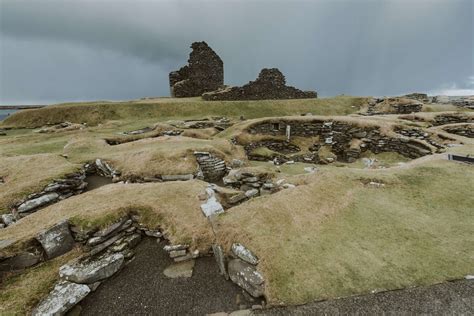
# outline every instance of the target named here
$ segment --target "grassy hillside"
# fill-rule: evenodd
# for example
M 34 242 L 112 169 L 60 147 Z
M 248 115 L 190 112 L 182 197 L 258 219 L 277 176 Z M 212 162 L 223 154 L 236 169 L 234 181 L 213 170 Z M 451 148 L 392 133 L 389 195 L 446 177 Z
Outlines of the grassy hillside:
M 16 112 L 1 123 L 0 127 L 22 127 L 31 128 L 68 121 L 75 123 L 86 123 L 90 125 L 95 125 L 110 120 L 147 120 L 160 121 L 179 118 L 199 118 L 211 116 L 223 116 L 237 118 L 243 116 L 248 119 L 269 116 L 297 115 L 310 112 L 316 115 L 345 115 L 357 112 L 366 99 L 359 97 L 337 97 L 323 99 L 284 100 L 244 101 L 204 101 L 199 98 L 174 99 L 166 98 L 125 102 L 106 102 L 74 103 L 54 105 L 39 109 L 27 110 Z

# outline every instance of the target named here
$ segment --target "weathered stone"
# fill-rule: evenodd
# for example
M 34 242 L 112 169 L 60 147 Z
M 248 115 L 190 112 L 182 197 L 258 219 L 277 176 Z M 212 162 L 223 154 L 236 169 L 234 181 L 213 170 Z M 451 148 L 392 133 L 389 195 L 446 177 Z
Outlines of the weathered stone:
M 1 217 L 2 222 L 7 226 L 11 225 L 15 222 L 15 218 L 14 218 L 13 214 L 2 214 Z
M 232 196 L 228 198 L 229 203 L 234 204 L 241 202 L 243 200 L 247 199 L 247 197 L 245 193 L 240 193 Z
M 124 233 L 123 232 L 108 239 L 103 239 L 103 237 L 99 237 L 97 238 L 101 238 L 100 243 L 92 248 L 91 248 L 90 252 L 90 256 L 96 255 L 97 254 L 101 252 L 108 247 L 123 237 Z
M 225 258 L 223 250 L 221 246 L 219 245 L 212 245 L 212 247 L 213 253 L 219 268 L 221 275 L 223 275 L 227 281 L 229 278 L 225 264 Z
M 18 208 L 18 212 L 22 213 L 24 212 L 28 212 L 53 202 L 59 199 L 59 194 L 54 192 L 53 193 L 49 193 L 33 199 L 26 201 L 19 206 Z
M 131 219 L 123 218 L 117 222 L 112 224 L 105 228 L 100 230 L 95 233 L 94 234 L 95 237 L 105 237 L 115 232 L 120 230 L 120 228 L 124 228 L 123 226 L 129 227 L 132 223 Z
M 117 245 L 112 246 L 110 249 L 114 252 L 120 252 L 124 250 L 125 250 L 128 245 L 128 244 L 124 242 L 122 243 L 121 243 Z
M 195 42 L 190 46 L 193 50 L 190 55 L 188 62 L 189 64 L 176 71 L 170 73 L 169 77 L 171 96 L 176 97 L 186 97 L 201 96 L 204 92 L 213 91 L 223 86 L 224 80 L 224 76 L 223 63 L 219 56 L 204 42 Z
M 161 177 L 163 181 L 186 181 L 191 180 L 195 177 L 191 174 L 186 174 L 182 175 L 162 175 Z
M 204 93 L 202 97 L 206 100 L 251 100 L 274 99 L 290 99 L 313 98 L 317 98 L 317 93 L 314 91 L 302 91 L 290 86 L 286 86 L 286 81 L 284 76 L 277 68 L 268 69 L 262 69 L 257 79 L 241 87 L 229 87 L 212 92 Z
M 251 190 L 248 190 L 245 192 L 245 196 L 248 198 L 250 198 L 258 195 L 259 191 L 260 190 L 254 189 L 249 189 Z
M 70 264 L 69 263 L 61 267 L 59 271 L 60 277 L 63 279 L 77 283 L 91 284 L 109 277 L 118 271 L 124 265 L 124 255 L 120 253 L 114 253 L 112 254 L 105 254 L 97 258 L 88 258 L 81 261 L 77 261 Z
M 174 258 L 182 256 L 185 256 L 187 252 L 186 250 L 173 250 L 175 251 L 170 251 L 169 254 L 170 258 Z
M 258 258 L 249 250 L 241 244 L 239 243 L 234 243 L 231 248 L 233 253 L 238 257 L 244 261 L 253 265 L 257 265 L 258 263 Z
M 188 260 L 188 261 L 176 263 L 172 264 L 166 268 L 163 272 L 166 277 L 170 278 L 188 278 L 192 277 L 194 265 L 195 265 L 195 260 Z
M 37 253 L 28 252 L 24 252 L 11 257 L 6 259 L 0 262 L 0 271 L 10 271 L 23 269 L 35 265 L 42 260 L 41 254 Z
M 151 237 L 158 238 L 162 237 L 162 233 L 160 231 L 156 230 L 146 230 L 145 233 L 145 235 Z
M 139 233 L 135 234 L 125 237 L 124 241 L 127 243 L 130 248 L 133 248 L 138 245 L 138 244 L 141 240 L 141 234 L 137 234 Z
M 66 221 L 64 221 L 41 233 L 35 238 L 39 241 L 46 253 L 47 258 L 50 259 L 57 257 L 69 251 L 73 248 L 74 244 L 74 240 L 69 229 L 69 223 Z
M 210 196 L 206 202 L 207 203 L 205 203 L 201 205 L 201 209 L 205 216 L 207 217 L 224 212 L 223 206 L 219 203 L 214 195 Z
M 261 297 L 264 293 L 264 279 L 254 266 L 239 259 L 234 259 L 229 262 L 228 267 L 228 271 L 230 279 L 235 283 L 241 287 L 254 297 Z
M 169 252 L 179 250 L 185 250 L 189 248 L 189 245 L 183 244 L 181 244 L 176 245 L 165 245 L 163 249 L 167 252 Z
M 87 285 L 71 283 L 66 281 L 62 281 L 57 283 L 54 288 L 45 299 L 43 299 L 39 305 L 33 310 L 32 314 L 33 316 L 52 315 L 64 315 L 67 311 L 73 307 L 89 294 L 91 290 Z

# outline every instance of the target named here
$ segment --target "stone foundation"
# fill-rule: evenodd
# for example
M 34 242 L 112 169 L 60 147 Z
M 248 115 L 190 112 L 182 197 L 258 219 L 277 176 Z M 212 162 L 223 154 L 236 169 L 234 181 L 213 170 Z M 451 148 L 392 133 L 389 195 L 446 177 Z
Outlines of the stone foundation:
M 296 88 L 290 86 L 286 86 L 286 81 L 284 75 L 276 68 L 271 69 L 262 69 L 257 79 L 241 87 L 230 87 L 216 91 L 205 93 L 202 95 L 203 99 L 211 101 L 220 100 L 252 100 L 275 99 L 293 99 L 316 98 L 318 94 L 314 91 L 302 91 Z
M 378 127 L 363 127 L 339 121 L 325 121 L 319 120 L 303 121 L 281 120 L 273 120 L 255 124 L 249 127 L 247 131 L 251 134 L 255 134 L 277 136 L 287 136 L 288 128 L 291 136 L 312 137 L 319 140 L 308 148 L 308 153 L 303 155 L 295 154 L 291 155 L 291 160 L 303 162 L 322 163 L 318 153 L 319 148 L 323 146 L 330 148 L 331 152 L 337 156 L 337 160 L 347 162 L 352 162 L 359 158 L 362 152 L 369 150 L 374 153 L 387 152 L 397 152 L 404 156 L 411 158 L 416 158 L 433 153 L 431 148 L 427 145 L 418 140 L 405 137 L 393 137 L 382 134 Z M 278 152 L 278 146 L 286 149 L 280 152 L 283 157 L 290 147 L 294 153 L 297 146 L 288 142 L 277 142 L 274 140 L 264 140 L 257 143 L 251 143 L 244 146 L 250 159 L 252 156 L 252 150 L 262 146 L 274 145 L 273 150 Z
M 408 98 L 374 98 L 368 101 L 366 112 L 360 114 L 367 115 L 371 115 L 394 114 L 407 114 L 422 111 L 423 103 L 417 100 Z
M 450 126 L 442 129 L 449 133 L 470 138 L 474 138 L 474 123 L 473 125 L 469 124 L 466 124 L 464 125 Z

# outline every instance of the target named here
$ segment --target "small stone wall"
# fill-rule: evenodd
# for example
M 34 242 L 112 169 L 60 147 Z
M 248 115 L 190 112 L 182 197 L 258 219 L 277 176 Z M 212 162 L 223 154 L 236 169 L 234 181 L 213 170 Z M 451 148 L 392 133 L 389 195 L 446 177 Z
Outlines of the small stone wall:
M 470 138 L 474 138 L 474 125 L 468 124 L 464 124 L 466 125 L 461 125 L 445 127 L 443 130 L 447 131 L 446 132 Z
M 423 106 L 422 102 L 413 99 L 405 98 L 374 98 L 369 100 L 366 111 L 360 114 L 367 115 L 395 114 L 407 114 L 421 111 Z
M 208 152 L 193 152 L 199 165 L 198 178 L 200 177 L 207 181 L 212 181 L 221 180 L 223 176 L 227 173 L 226 165 L 224 160 Z
M 420 101 L 421 102 L 426 103 L 430 102 L 430 99 L 427 94 L 423 93 L 410 93 L 412 94 L 407 94 L 402 97 L 406 98 Z
M 206 42 L 194 42 L 191 46 L 192 50 L 188 62 L 189 64 L 176 71 L 170 73 L 169 77 L 171 96 L 176 97 L 189 97 L 200 96 L 205 92 L 213 91 L 218 89 L 223 86 L 224 80 L 224 74 L 223 63 L 220 57 L 210 48 Z
M 303 91 L 290 86 L 286 86 L 286 81 L 284 76 L 276 67 L 271 69 L 262 69 L 257 79 L 241 87 L 231 87 L 203 94 L 203 99 L 211 101 L 220 100 L 252 100 L 275 99 L 293 99 L 316 98 L 318 94 L 314 91 Z
M 386 152 L 397 152 L 409 158 L 416 158 L 433 153 L 430 147 L 416 140 L 404 137 L 398 138 L 382 135 L 377 127 L 366 127 L 356 126 L 345 122 L 335 121 L 323 121 L 319 120 L 303 121 L 280 120 L 278 121 L 268 121 L 252 125 L 248 129 L 249 134 L 260 134 L 276 136 L 281 136 L 286 135 L 287 128 L 289 127 L 291 136 L 312 137 L 319 137 L 320 141 L 316 143 L 309 148 L 310 153 L 306 155 L 292 155 L 292 160 L 306 162 L 320 163 L 321 162 L 316 151 L 322 146 L 330 146 L 331 150 L 337 157 L 341 161 L 352 162 L 359 157 L 361 152 L 369 150 L 375 153 Z M 255 148 L 252 143 L 246 146 L 247 149 Z M 247 150 L 247 154 L 251 153 Z
M 442 114 L 435 116 L 435 117 L 432 124 L 436 126 L 449 124 L 460 123 L 474 123 L 474 115 L 470 115 L 465 113 L 450 113 L 446 114 Z

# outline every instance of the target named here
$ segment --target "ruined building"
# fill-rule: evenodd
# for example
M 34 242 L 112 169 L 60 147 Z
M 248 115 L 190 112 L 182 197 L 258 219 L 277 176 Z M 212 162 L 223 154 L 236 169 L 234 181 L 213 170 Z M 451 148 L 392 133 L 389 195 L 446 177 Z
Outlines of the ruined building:
M 276 68 L 267 69 L 263 68 L 255 81 L 251 81 L 247 84 L 241 87 L 230 87 L 211 92 L 204 93 L 202 97 L 206 100 L 251 100 L 274 99 L 290 99 L 313 98 L 317 98 L 317 93 L 314 91 L 303 91 L 291 86 L 286 86 L 286 81 L 284 75 Z
M 223 63 L 220 57 L 208 46 L 206 42 L 194 42 L 191 46 L 192 50 L 188 61 L 188 65 L 184 66 L 177 71 L 171 72 L 169 75 L 170 88 L 172 97 L 188 97 L 201 96 L 203 93 L 216 90 L 222 87 L 224 82 L 224 76 Z

